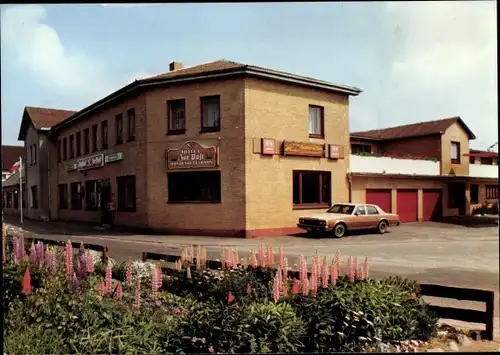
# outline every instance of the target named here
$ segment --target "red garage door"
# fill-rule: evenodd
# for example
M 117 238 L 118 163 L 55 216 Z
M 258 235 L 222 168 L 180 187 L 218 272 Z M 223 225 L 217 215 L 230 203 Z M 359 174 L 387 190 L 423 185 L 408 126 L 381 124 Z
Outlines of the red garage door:
M 377 205 L 386 212 L 391 213 L 392 209 L 391 190 L 383 189 L 366 189 L 366 204 L 372 204 Z
M 407 222 L 417 222 L 418 218 L 418 194 L 417 190 L 397 190 L 397 213 L 402 223 Z
M 437 190 L 423 190 L 423 221 L 437 221 L 441 220 L 442 216 L 442 190 L 435 189 Z

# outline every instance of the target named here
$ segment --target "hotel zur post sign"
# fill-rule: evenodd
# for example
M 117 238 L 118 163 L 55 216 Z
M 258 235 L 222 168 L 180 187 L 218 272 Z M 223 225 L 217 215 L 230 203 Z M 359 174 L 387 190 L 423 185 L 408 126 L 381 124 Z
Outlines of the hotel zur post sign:
M 184 169 L 207 168 L 213 168 L 217 166 L 217 150 L 215 146 L 207 147 L 202 146 L 199 142 L 189 141 L 177 149 L 169 149 L 167 152 L 167 169 Z

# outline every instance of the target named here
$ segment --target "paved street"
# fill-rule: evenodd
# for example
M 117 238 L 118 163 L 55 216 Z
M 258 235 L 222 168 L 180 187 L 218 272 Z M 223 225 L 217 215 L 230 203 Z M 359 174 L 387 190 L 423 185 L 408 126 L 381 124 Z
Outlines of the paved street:
M 499 290 L 499 243 L 498 228 L 471 228 L 437 223 L 407 224 L 394 228 L 388 234 L 356 234 L 342 239 L 320 238 L 311 239 L 303 235 L 250 239 L 180 236 L 141 235 L 106 231 L 95 227 L 68 224 L 57 222 L 34 222 L 26 221 L 24 227 L 25 235 L 38 235 L 46 239 L 81 241 L 85 243 L 107 244 L 110 257 L 118 261 L 124 261 L 129 257 L 140 258 L 143 251 L 172 254 L 178 254 L 182 246 L 201 244 L 207 248 L 209 256 L 215 258 L 219 256 L 221 246 L 234 248 L 244 255 L 251 249 L 256 249 L 260 243 L 276 247 L 283 246 L 291 265 L 297 264 L 300 255 L 310 258 L 317 250 L 322 255 L 333 258 L 336 250 L 340 250 L 345 263 L 348 255 L 357 256 L 361 258 L 368 257 L 371 277 L 380 277 L 391 275 L 398 275 L 416 280 L 423 283 L 433 283 L 463 287 Z M 19 228 L 19 222 L 6 217 L 5 222 L 10 222 L 15 228 Z M 477 309 L 484 309 L 471 301 L 467 306 L 473 305 Z M 499 305 L 497 301 L 495 313 L 498 318 Z M 460 308 L 458 300 L 455 304 Z

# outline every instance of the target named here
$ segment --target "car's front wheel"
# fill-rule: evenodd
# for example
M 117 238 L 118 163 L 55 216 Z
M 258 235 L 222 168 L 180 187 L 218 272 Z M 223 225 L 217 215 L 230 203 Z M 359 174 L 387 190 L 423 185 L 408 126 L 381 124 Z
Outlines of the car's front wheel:
M 336 238 L 340 238 L 344 237 L 344 236 L 346 232 L 346 227 L 344 224 L 340 223 L 334 226 L 333 233 Z
M 383 234 L 387 232 L 388 226 L 387 222 L 385 221 L 381 221 L 378 225 L 378 232 L 381 234 Z

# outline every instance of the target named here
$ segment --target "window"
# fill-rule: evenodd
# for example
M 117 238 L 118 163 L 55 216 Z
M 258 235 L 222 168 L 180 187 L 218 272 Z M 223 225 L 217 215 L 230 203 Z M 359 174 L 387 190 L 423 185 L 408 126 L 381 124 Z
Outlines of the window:
M 72 182 L 74 183 L 70 183 L 71 203 L 71 209 L 74 210 L 81 210 L 82 208 L 82 199 L 81 186 L 80 182 Z
M 74 135 L 70 135 L 69 140 L 69 157 L 70 159 L 74 158 Z
M 470 187 L 470 203 L 478 203 L 479 201 L 479 185 L 477 184 L 471 184 Z
M 180 134 L 185 133 L 185 102 L 184 98 L 179 100 L 172 100 L 167 102 L 168 110 L 168 134 Z
M 64 210 L 68 208 L 68 185 L 66 184 L 60 184 L 58 187 L 59 207 L 60 210 Z
M 324 112 L 323 107 L 310 105 L 309 108 L 309 136 L 315 138 L 324 138 L 324 118 L 323 114 Z
M 373 206 L 366 206 L 366 210 L 368 215 L 377 215 L 379 214 L 377 208 Z
M 365 215 L 367 214 L 364 206 L 358 206 L 357 208 L 356 206 L 355 214 L 360 215 Z
M 471 164 L 475 164 L 475 157 L 474 156 L 470 156 L 469 159 L 469 163 Z
M 90 140 L 89 129 L 87 128 L 85 129 L 84 130 L 84 150 L 83 154 L 85 155 L 90 153 Z
M 128 138 L 128 142 L 134 141 L 135 139 L 135 109 L 131 109 L 127 111 L 127 118 Z
M 33 144 L 32 160 L 32 164 L 35 165 L 36 165 L 37 159 L 37 151 L 36 149 L 37 145 L 35 144 Z
M 103 150 L 108 148 L 108 124 L 107 120 L 101 122 L 101 140 L 102 148 Z
M 486 188 L 486 199 L 498 199 L 498 185 L 487 185 Z
M 449 183 L 448 186 L 448 208 L 459 208 L 463 205 L 465 205 L 465 184 L 461 183 Z
M 80 157 L 81 155 L 81 132 L 77 132 L 76 135 L 75 140 L 76 138 L 76 157 Z
M 480 159 L 480 163 L 483 165 L 493 165 L 493 158 L 491 157 L 481 157 Z
M 17 191 L 14 191 L 13 194 L 13 208 L 19 208 L 19 195 Z
M 33 165 L 33 145 L 30 145 L 29 148 L 30 155 L 29 158 L 29 164 L 30 166 Z
M 352 154 L 361 154 L 366 153 L 370 154 L 372 152 L 372 148 L 371 145 L 367 144 L 351 144 L 351 150 Z
M 331 172 L 309 171 L 293 171 L 293 202 L 294 206 L 324 207 L 330 205 L 331 199 Z
M 38 207 L 38 201 L 37 186 L 35 185 L 36 186 L 31 186 L 31 208 L 33 209 L 37 209 Z
M 115 117 L 115 121 L 116 127 L 115 125 L 116 131 L 116 145 L 124 143 L 123 142 L 123 116 L 124 115 L 120 114 Z
M 117 207 L 118 211 L 123 212 L 136 212 L 136 184 L 134 175 L 130 175 L 128 176 L 117 177 L 117 182 L 118 196 Z
M 11 192 L 7 192 L 6 195 L 6 202 L 7 208 L 12 208 L 12 194 Z
M 98 129 L 98 125 L 96 124 L 94 125 L 92 125 L 92 152 L 96 152 L 98 150 L 97 133 Z
M 459 164 L 460 162 L 460 143 L 458 142 L 451 142 L 451 162 L 454 164 Z
M 63 159 L 64 161 L 68 159 L 67 144 L 67 138 L 63 138 Z
M 97 210 L 99 206 L 98 195 L 98 181 L 96 180 L 90 180 L 85 182 L 85 205 L 86 203 L 85 209 L 88 210 Z
M 202 115 L 201 130 L 207 132 L 213 131 L 212 132 L 220 130 L 220 96 L 213 96 L 209 97 L 201 97 L 201 113 Z
M 168 198 L 169 202 L 200 202 L 217 203 L 221 202 L 221 175 L 220 171 L 205 171 L 201 172 L 182 172 L 168 173 Z

